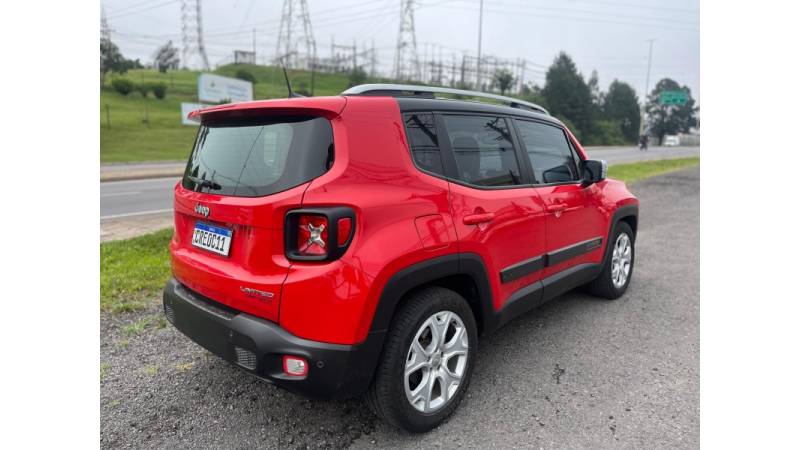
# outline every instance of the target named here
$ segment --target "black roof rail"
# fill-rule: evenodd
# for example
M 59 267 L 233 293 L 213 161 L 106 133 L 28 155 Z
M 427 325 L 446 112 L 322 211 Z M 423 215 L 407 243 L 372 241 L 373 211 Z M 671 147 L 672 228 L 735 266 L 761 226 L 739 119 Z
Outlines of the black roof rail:
M 436 98 L 434 94 L 445 94 L 488 99 L 493 100 L 514 108 L 524 109 L 549 115 L 548 111 L 540 105 L 511 97 L 476 91 L 442 87 L 400 84 L 365 84 L 352 87 L 342 92 L 341 95 L 359 95 L 382 96 L 405 97 Z

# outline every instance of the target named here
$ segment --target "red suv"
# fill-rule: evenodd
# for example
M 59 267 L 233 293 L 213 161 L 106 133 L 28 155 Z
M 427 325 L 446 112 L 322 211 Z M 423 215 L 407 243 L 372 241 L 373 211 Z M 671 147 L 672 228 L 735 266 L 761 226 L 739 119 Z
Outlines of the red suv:
M 167 283 L 163 298 L 166 317 L 180 332 L 239 368 L 291 391 L 317 398 L 341 398 L 362 395 L 378 416 L 407 431 L 428 431 L 451 414 L 465 394 L 475 362 L 478 336 L 492 331 L 517 316 L 573 288 L 584 285 L 599 296 L 612 299 L 623 295 L 631 280 L 639 203 L 622 182 L 606 179 L 606 162 L 590 160 L 569 130 L 539 106 L 511 98 L 460 90 L 402 85 L 365 85 L 351 88 L 340 96 L 259 101 L 210 107 L 191 113 L 201 124 L 183 179 L 174 189 L 175 233 L 170 245 L 174 278 Z M 489 99 L 494 103 L 437 98 L 446 95 Z

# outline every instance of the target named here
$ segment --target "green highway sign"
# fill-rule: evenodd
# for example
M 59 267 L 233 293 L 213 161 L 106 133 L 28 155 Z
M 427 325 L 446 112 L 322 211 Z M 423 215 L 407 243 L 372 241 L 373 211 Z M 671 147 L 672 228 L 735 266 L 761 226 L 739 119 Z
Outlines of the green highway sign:
M 688 98 L 687 92 L 682 90 L 675 90 L 671 91 L 661 91 L 659 95 L 659 103 L 663 105 L 683 105 L 687 102 Z

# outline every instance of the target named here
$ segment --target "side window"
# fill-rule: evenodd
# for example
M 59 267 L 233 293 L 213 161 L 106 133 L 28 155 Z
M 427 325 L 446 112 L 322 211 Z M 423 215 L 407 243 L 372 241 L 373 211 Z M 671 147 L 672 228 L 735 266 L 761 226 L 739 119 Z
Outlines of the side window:
M 444 121 L 456 162 L 459 179 L 474 185 L 485 186 L 504 186 L 521 184 L 519 166 L 508 127 L 504 118 L 500 117 L 444 115 Z
M 409 143 L 411 147 L 412 156 L 416 164 L 420 169 L 440 175 L 444 176 L 444 173 L 433 114 L 427 113 L 413 113 L 404 115 L 404 119 Z
M 543 184 L 576 181 L 580 179 L 578 169 L 569 143 L 563 130 L 558 127 L 531 121 L 517 120 L 516 123 L 533 169 L 536 182 Z

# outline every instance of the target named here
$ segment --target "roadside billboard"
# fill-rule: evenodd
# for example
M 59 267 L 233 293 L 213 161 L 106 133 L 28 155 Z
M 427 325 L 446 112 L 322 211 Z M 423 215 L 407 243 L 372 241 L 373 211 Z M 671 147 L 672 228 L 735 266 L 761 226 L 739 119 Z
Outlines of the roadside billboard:
M 253 101 L 253 88 L 252 83 L 243 80 L 204 73 L 199 75 L 198 80 L 198 98 L 201 102 L 218 103 L 225 101 L 236 102 L 249 101 Z
M 207 106 L 207 105 L 196 103 L 187 103 L 183 102 L 181 105 L 181 117 L 183 125 L 189 125 L 198 126 L 200 123 L 196 121 L 188 120 L 188 114 L 193 111 Z

